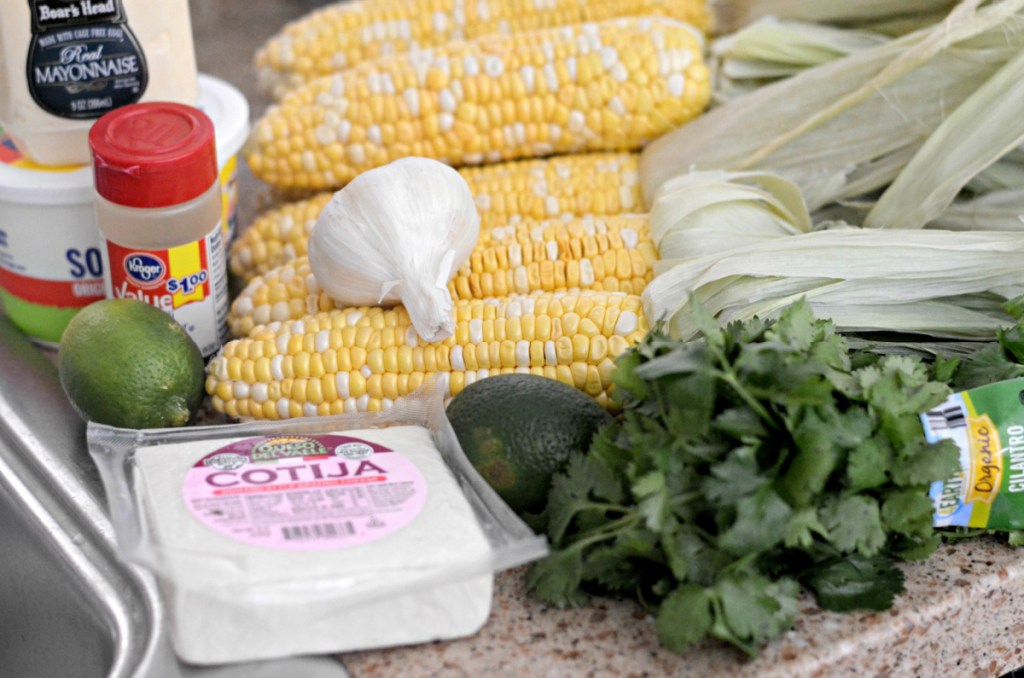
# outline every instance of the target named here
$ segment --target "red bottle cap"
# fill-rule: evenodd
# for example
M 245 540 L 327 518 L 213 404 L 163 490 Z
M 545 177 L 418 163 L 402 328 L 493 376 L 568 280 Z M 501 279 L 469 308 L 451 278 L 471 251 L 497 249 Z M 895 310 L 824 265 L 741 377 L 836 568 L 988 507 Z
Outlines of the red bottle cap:
M 89 134 L 96 191 L 107 200 L 125 206 L 145 208 L 163 207 L 192 200 L 207 191 L 218 176 L 213 122 L 206 114 L 194 107 L 171 102 L 150 102 L 123 106 L 108 112 L 94 123 Z

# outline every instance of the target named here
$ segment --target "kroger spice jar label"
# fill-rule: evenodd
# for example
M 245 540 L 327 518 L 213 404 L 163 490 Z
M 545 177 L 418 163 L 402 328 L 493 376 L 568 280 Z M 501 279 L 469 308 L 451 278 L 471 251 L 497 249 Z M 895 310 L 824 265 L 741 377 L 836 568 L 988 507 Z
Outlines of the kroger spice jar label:
M 223 252 L 223 233 L 219 222 L 204 239 L 167 249 L 155 250 L 126 247 L 105 239 L 103 246 L 106 291 L 107 298 L 134 298 L 150 304 L 174 316 L 198 345 L 204 357 L 213 354 L 227 338 L 227 317 L 229 293 L 227 287 L 226 261 Z
M 182 491 L 187 508 L 204 525 L 231 538 L 254 545 L 290 551 L 324 550 L 349 547 L 378 540 L 400 530 L 418 516 L 426 502 L 427 484 L 416 465 L 400 453 L 372 442 L 343 435 L 253 437 L 221 448 L 203 457 L 188 471 Z

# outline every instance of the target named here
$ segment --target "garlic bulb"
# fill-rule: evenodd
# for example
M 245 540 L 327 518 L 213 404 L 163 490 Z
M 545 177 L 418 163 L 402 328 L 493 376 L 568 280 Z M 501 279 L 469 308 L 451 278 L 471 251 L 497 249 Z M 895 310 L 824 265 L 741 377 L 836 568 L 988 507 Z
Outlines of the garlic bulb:
M 478 239 L 480 218 L 468 185 L 458 172 L 439 161 L 409 156 L 361 174 L 334 195 L 320 215 L 309 240 L 308 253 L 313 276 L 320 287 L 341 304 L 357 306 L 403 303 L 418 334 L 427 342 L 441 341 L 454 333 L 453 303 L 446 284 L 469 256 Z

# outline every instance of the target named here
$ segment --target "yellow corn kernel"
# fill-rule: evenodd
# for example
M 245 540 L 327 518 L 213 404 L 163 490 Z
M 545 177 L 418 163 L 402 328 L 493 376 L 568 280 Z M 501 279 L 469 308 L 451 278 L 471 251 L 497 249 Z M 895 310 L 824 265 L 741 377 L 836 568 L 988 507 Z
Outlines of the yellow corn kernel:
M 381 376 L 383 375 L 379 374 L 373 374 L 368 377 L 366 381 L 366 390 L 368 395 L 372 398 L 380 399 L 384 397 Z
M 361 397 L 367 394 L 367 378 L 363 376 L 361 372 L 356 371 L 348 373 L 348 393 L 350 397 Z
M 382 349 L 377 348 L 367 352 L 366 364 L 371 371 L 376 374 L 380 374 L 384 372 L 384 353 Z

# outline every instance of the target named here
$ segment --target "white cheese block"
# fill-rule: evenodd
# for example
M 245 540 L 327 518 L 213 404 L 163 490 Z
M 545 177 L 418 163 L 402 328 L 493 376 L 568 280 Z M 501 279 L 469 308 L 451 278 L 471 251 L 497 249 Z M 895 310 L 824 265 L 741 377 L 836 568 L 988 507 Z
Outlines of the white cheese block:
M 287 436 L 180 443 L 139 448 L 135 455 L 135 493 L 142 510 L 143 530 L 153 548 L 141 555 L 158 575 L 170 615 L 175 650 L 185 661 L 204 665 L 303 654 L 331 653 L 468 636 L 482 627 L 490 612 L 493 576 L 472 573 L 486 572 L 492 549 L 462 492 L 424 427 L 404 426 L 385 429 L 345 431 L 327 435 Z

